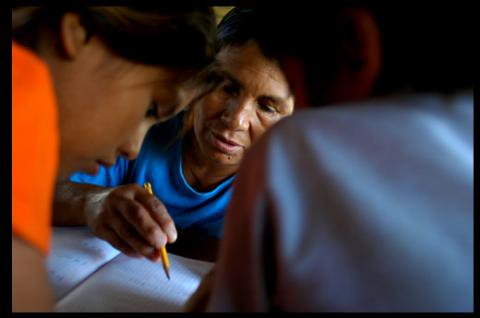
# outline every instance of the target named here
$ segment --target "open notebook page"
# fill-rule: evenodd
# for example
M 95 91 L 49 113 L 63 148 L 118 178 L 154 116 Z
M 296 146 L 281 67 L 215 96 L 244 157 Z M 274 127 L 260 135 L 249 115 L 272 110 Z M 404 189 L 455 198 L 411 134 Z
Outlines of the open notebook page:
M 87 227 L 55 227 L 53 231 L 51 250 L 47 258 L 47 268 L 50 280 L 52 284 L 54 293 L 55 301 L 59 300 L 99 268 L 121 253 L 108 243 L 94 236 Z
M 169 254 L 171 280 L 167 279 L 161 263 L 154 263 L 145 259 L 135 259 L 121 254 L 99 270 L 56 304 L 56 310 L 62 312 L 176 312 L 181 311 L 188 299 L 197 288 L 203 276 L 213 267 L 213 263 L 200 261 Z

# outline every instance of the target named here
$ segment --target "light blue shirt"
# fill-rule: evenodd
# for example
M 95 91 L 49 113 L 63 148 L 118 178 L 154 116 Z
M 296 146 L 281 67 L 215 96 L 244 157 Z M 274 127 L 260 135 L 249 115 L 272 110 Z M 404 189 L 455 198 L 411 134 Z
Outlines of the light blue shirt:
M 227 179 L 210 192 L 198 192 L 190 186 L 183 175 L 182 166 L 182 158 L 183 140 L 179 139 L 169 145 L 181 127 L 183 113 L 168 122 L 154 126 L 148 133 L 136 160 L 130 161 L 120 157 L 114 166 L 109 168 L 101 167 L 97 175 L 93 176 L 81 173 L 73 175 L 69 180 L 76 182 L 94 184 L 99 186 L 112 187 L 118 186 L 123 184 L 136 183 L 143 186 L 144 182 L 151 182 L 154 194 L 163 202 L 178 229 L 196 229 L 210 236 L 221 237 L 224 214 L 231 197 L 231 188 L 234 176 Z

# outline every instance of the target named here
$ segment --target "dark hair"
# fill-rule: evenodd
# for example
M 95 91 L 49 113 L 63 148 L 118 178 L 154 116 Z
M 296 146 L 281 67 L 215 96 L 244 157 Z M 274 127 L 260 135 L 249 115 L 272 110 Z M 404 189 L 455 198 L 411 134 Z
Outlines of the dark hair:
M 149 65 L 170 67 L 178 69 L 200 69 L 212 61 L 214 54 L 214 45 L 216 28 L 213 10 L 208 6 L 194 7 L 184 7 L 169 5 L 163 5 L 136 7 L 104 7 L 56 6 L 14 8 L 12 21 L 13 33 L 13 39 L 35 51 L 45 30 L 58 39 L 59 24 L 63 15 L 67 12 L 74 12 L 79 14 L 82 23 L 88 32 L 88 36 L 95 35 L 100 39 L 116 54 L 128 60 Z
M 415 91 L 444 91 L 473 87 L 473 12 L 467 4 L 459 1 L 445 3 L 426 4 L 421 1 L 413 3 L 401 1 L 339 1 L 319 4 L 314 7 L 303 6 L 247 7 L 235 7 L 223 18 L 218 27 L 216 50 L 220 49 L 228 45 L 241 45 L 252 39 L 257 43 L 266 56 L 278 60 L 287 55 L 292 55 L 302 60 L 305 66 L 306 80 L 310 93 L 320 95 L 322 89 L 336 71 L 336 66 L 342 57 L 342 50 L 337 31 L 341 25 L 338 16 L 342 9 L 359 7 L 371 12 L 379 26 L 382 43 L 382 70 L 375 89 L 377 94 L 398 92 L 404 89 Z M 311 96 L 314 103 L 316 96 Z
M 227 13 L 221 20 L 218 25 L 217 36 L 215 46 L 217 52 L 227 46 L 240 46 L 251 40 L 258 41 L 262 32 L 262 29 L 257 28 L 258 23 L 256 19 L 258 15 L 255 9 L 247 7 L 235 7 Z
M 340 55 L 336 48 L 340 47 L 333 43 L 338 40 L 331 31 L 322 33 L 322 40 L 330 46 L 330 50 L 322 50 L 318 53 L 311 50 L 311 46 L 316 40 L 318 32 L 312 33 L 312 28 L 304 28 L 292 25 L 304 17 L 296 7 L 290 11 L 280 5 L 274 9 L 261 6 L 235 7 L 226 14 L 218 25 L 217 38 L 215 46 L 217 52 L 228 46 L 241 46 L 250 41 L 254 41 L 267 58 L 280 62 L 285 55 L 292 55 L 298 57 L 306 66 L 306 82 L 309 87 L 308 91 L 316 91 L 320 88 L 326 87 L 329 77 L 334 74 L 336 62 Z M 324 11 L 312 10 L 317 12 L 319 19 L 315 18 L 316 26 L 319 30 L 331 30 L 335 18 Z M 302 7 L 306 11 L 310 12 L 308 8 Z M 315 70 L 321 70 L 320 74 Z M 325 13 L 324 18 L 321 13 Z

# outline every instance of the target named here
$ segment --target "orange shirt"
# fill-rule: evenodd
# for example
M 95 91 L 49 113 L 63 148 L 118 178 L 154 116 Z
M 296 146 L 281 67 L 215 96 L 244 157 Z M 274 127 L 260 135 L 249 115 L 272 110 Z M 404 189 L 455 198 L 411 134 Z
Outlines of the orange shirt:
M 53 84 L 47 66 L 36 56 L 31 52 L 15 43 L 12 43 L 12 228 L 13 234 L 31 244 L 44 253 L 48 252 L 51 230 L 51 220 L 52 200 L 59 154 L 59 137 L 56 105 Z

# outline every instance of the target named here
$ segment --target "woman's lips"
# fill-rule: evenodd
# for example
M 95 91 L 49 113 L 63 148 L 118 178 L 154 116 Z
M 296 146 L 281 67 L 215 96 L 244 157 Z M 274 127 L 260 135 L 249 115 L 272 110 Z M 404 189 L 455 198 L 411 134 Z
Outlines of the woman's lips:
M 240 145 L 218 134 L 212 132 L 213 140 L 212 138 L 212 143 L 215 148 L 225 153 L 232 154 L 244 148 Z
M 111 167 L 114 164 L 105 161 L 99 160 L 97 160 L 91 164 L 85 172 L 89 173 L 87 174 L 95 175 L 97 174 L 100 168 L 100 166 L 103 166 L 107 168 Z
M 106 167 L 107 168 L 108 168 L 114 165 L 114 163 L 101 160 L 97 160 L 97 163 Z
M 84 169 L 83 168 L 83 173 L 84 172 L 91 175 L 96 175 L 98 173 L 100 166 L 101 165 L 97 162 L 92 162 L 89 166 Z

